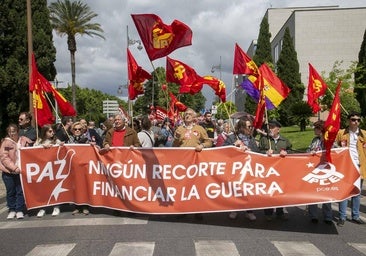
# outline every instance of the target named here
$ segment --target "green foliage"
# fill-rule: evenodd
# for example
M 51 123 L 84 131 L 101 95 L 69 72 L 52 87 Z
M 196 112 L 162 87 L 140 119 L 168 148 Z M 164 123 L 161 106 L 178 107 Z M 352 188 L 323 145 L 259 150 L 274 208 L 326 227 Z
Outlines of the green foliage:
M 341 113 L 341 127 L 345 127 L 347 123 L 347 113 L 354 111 L 359 112 L 361 111 L 360 104 L 356 99 L 355 94 L 353 90 L 354 86 L 354 82 L 352 78 L 355 68 L 355 64 L 351 65 L 347 70 L 341 70 L 340 66 L 342 62 L 336 61 L 333 66 L 333 67 L 328 76 L 324 78 L 324 80 L 328 86 L 325 96 L 321 99 L 321 103 L 324 107 L 323 110 L 329 110 L 333 102 L 334 96 L 335 91 L 339 81 L 342 81 L 341 89 L 340 94 L 340 99 L 342 108 Z
M 218 119 L 222 119 L 224 120 L 229 119 L 229 116 L 234 113 L 237 112 L 237 109 L 234 103 L 230 101 L 226 101 L 228 102 L 216 104 L 217 108 L 217 113 L 215 114 L 215 118 Z
M 306 150 L 310 144 L 314 136 L 314 133 L 312 128 L 308 127 L 303 131 L 299 131 L 299 127 L 297 126 L 290 126 L 288 127 L 282 127 L 280 133 L 285 137 L 289 139 L 289 140 L 292 144 L 292 148 L 296 151 L 302 152 L 306 152 Z
M 279 117 L 281 123 L 286 126 L 295 124 L 298 122 L 302 123 L 300 126 L 302 130 L 307 122 L 305 119 L 311 116 L 308 111 L 309 108 L 302 108 L 300 107 L 306 105 L 301 103 L 302 101 L 305 88 L 301 82 L 301 76 L 299 72 L 299 64 L 297 59 L 297 55 L 290 33 L 289 28 L 286 27 L 283 40 L 283 46 L 278 60 L 276 64 L 277 68 L 278 77 L 291 89 L 291 91 L 287 98 L 281 103 L 281 108 L 279 109 L 280 119 Z M 296 113 L 293 112 L 294 109 Z
M 361 106 L 366 106 L 366 29 L 364 35 L 363 39 L 358 56 L 358 60 L 357 67 L 354 74 L 355 82 L 355 86 L 354 91 L 356 94 L 356 99 L 357 99 Z M 366 114 L 366 108 L 362 108 L 361 111 L 361 115 L 365 116 Z
M 49 7 L 51 23 L 57 34 L 62 37 L 66 35 L 67 37 L 68 50 L 70 51 L 71 61 L 72 85 L 72 104 L 77 111 L 76 98 L 76 83 L 75 78 L 76 74 L 75 69 L 75 53 L 77 49 L 76 44 L 76 35 L 87 35 L 91 37 L 96 36 L 104 39 L 103 34 L 102 36 L 103 30 L 99 23 L 92 23 L 91 20 L 98 16 L 92 11 L 88 5 L 80 1 L 60 0 L 56 2 L 51 3 Z
M 78 106 L 77 119 L 81 119 L 83 118 L 87 120 L 93 120 L 97 123 L 104 122 L 107 118 L 106 114 L 103 114 L 103 100 L 117 100 L 120 106 L 127 110 L 128 108 L 127 103 L 115 96 L 109 95 L 97 90 L 86 88 L 81 88 L 77 86 L 76 87 Z M 68 86 L 67 88 L 59 89 L 60 93 L 70 102 L 72 95 L 72 87 Z
M 18 116 L 21 111 L 29 111 L 30 102 L 28 90 L 29 86 L 28 81 L 29 76 L 28 67 L 28 59 L 27 22 L 26 10 L 27 11 L 26 1 L 22 0 L 2 0 L 0 4 L 0 93 L 1 97 L 0 106 L 0 136 L 4 136 L 5 127 L 10 123 L 18 123 Z M 56 73 L 54 64 L 56 53 L 52 40 L 52 30 L 48 19 L 49 15 L 46 1 L 42 0 L 32 0 L 31 4 L 32 18 L 33 49 L 36 59 L 39 72 L 47 79 L 53 80 Z
M 253 61 L 255 62 L 258 67 L 264 63 L 273 63 L 273 61 L 271 51 L 271 44 L 270 42 L 271 34 L 269 31 L 269 25 L 267 17 L 264 17 L 261 22 L 260 27 L 257 43 L 257 48 L 253 57 Z
M 153 78 L 145 83 L 144 88 L 144 94 L 138 97 L 134 104 L 134 111 L 135 115 L 142 115 L 150 113 L 150 108 L 153 103 L 153 107 L 159 106 L 165 109 L 169 108 L 170 99 L 169 92 L 173 93 L 177 98 L 182 103 L 198 112 L 205 107 L 205 98 L 201 92 L 194 95 L 188 94 L 179 94 L 179 85 L 174 83 L 166 83 L 166 73 L 164 67 L 157 67 L 152 74 Z M 166 89 L 164 91 L 162 88 L 163 85 L 166 85 Z M 154 87 L 152 86 L 154 83 Z

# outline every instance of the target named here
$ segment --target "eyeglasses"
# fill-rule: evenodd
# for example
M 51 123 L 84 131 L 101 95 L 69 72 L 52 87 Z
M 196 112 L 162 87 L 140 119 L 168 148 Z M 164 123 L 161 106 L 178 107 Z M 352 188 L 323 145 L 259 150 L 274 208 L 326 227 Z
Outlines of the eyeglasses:
M 359 118 L 351 118 L 349 119 L 353 122 L 357 122 L 355 121 L 360 122 L 361 119 Z
M 81 131 L 83 129 L 81 128 L 75 128 L 72 130 L 77 131 Z

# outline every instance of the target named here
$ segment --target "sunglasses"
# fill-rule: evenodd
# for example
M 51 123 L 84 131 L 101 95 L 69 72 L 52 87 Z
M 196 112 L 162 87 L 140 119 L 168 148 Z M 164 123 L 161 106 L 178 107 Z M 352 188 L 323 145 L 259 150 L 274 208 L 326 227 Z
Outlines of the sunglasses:
M 72 130 L 77 131 L 81 131 L 83 129 L 81 128 L 75 128 Z
M 359 118 L 351 118 L 349 119 L 353 122 L 357 122 L 355 121 L 360 122 L 361 119 Z

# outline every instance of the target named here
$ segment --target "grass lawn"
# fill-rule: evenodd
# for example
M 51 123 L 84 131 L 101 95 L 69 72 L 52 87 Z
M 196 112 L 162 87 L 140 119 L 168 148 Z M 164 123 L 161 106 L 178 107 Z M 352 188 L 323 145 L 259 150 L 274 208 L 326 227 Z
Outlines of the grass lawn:
M 312 128 L 308 127 L 307 126 L 306 131 L 301 132 L 299 126 L 291 126 L 289 127 L 281 127 L 280 134 L 285 137 L 289 139 L 289 140 L 292 144 L 293 149 L 298 151 L 305 152 L 311 141 L 314 136 L 314 132 Z

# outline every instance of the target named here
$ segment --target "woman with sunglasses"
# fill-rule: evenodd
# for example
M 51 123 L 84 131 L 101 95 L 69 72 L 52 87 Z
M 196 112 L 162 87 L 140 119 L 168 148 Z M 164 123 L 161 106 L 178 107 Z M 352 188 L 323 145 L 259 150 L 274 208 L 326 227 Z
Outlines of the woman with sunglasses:
M 72 135 L 69 140 L 68 144 L 86 144 L 88 143 L 92 145 L 96 145 L 96 143 L 92 141 L 89 141 L 89 140 L 85 132 L 87 128 L 83 123 L 80 122 L 76 122 L 72 125 L 71 130 Z M 75 209 L 72 213 L 74 215 L 81 213 L 85 215 L 89 215 L 89 207 L 86 205 L 77 205 L 76 204 Z
M 35 146 L 42 146 L 45 148 L 49 148 L 53 146 L 51 145 L 63 145 L 63 141 L 62 143 L 55 135 L 55 132 L 51 124 L 46 124 L 41 128 L 40 132 L 40 136 L 34 145 Z M 59 206 L 54 206 L 52 214 L 52 216 L 57 216 L 60 214 L 60 210 Z M 46 214 L 46 210 L 42 208 L 42 210 L 41 208 L 37 214 L 37 218 L 41 218 Z
M 251 119 L 247 117 L 242 117 L 244 118 L 239 119 L 235 127 L 235 133 L 232 134 L 228 136 L 223 145 L 224 146 L 233 145 L 245 151 L 249 150 L 247 151 L 259 152 L 259 147 L 258 149 L 257 143 L 254 137 L 253 136 L 253 128 Z M 250 210 L 245 212 L 245 216 L 251 221 L 255 221 L 256 220 L 256 216 L 254 215 L 253 211 Z M 238 214 L 238 212 L 232 212 L 228 215 L 230 219 L 236 219 Z

